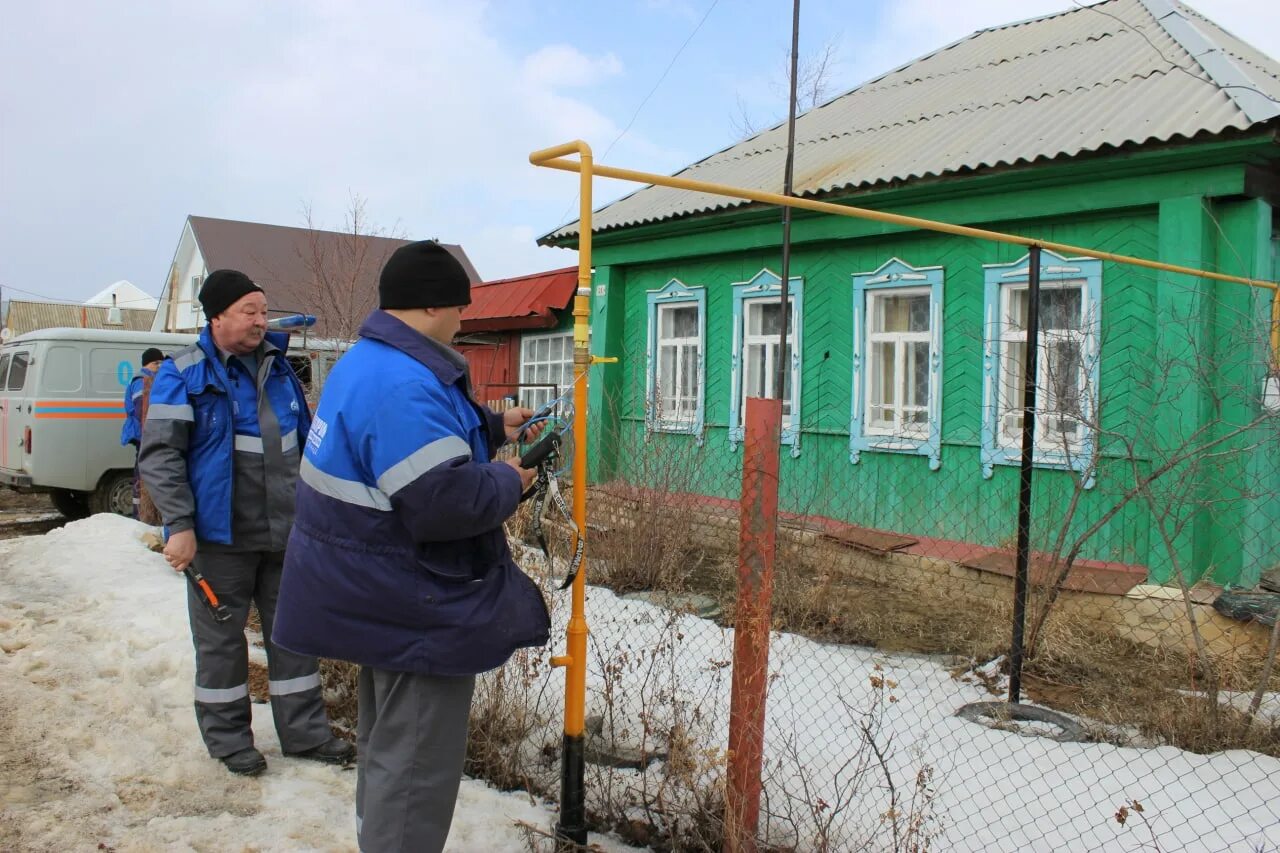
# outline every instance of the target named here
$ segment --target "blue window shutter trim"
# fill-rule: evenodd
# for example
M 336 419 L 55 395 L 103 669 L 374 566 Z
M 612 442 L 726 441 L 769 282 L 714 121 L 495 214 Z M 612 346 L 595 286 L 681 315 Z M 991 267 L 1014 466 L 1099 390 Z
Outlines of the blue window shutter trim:
M 852 406 L 850 426 L 850 461 L 857 465 L 863 452 L 896 452 L 928 456 L 931 471 L 941 468 L 941 439 L 942 315 L 944 288 L 944 271 L 942 267 L 914 267 L 895 257 L 888 261 L 874 272 L 853 274 Z M 930 288 L 930 320 L 929 435 L 927 439 L 889 438 L 866 434 L 866 368 L 869 360 L 866 351 L 867 294 L 873 291 L 908 288 Z
M 990 269 L 984 272 L 984 321 L 983 378 L 981 436 L 981 455 L 982 475 L 985 480 L 993 477 L 998 450 L 996 439 L 999 411 L 996 386 L 1000 356 L 999 325 L 999 288 L 997 276 Z
M 647 292 L 647 309 L 648 327 L 646 343 L 646 381 L 645 420 L 647 433 L 655 431 L 696 435 L 698 446 L 703 443 L 704 435 L 706 392 L 705 373 L 706 353 L 706 288 L 701 286 L 691 287 L 674 278 L 660 289 Z M 657 393 L 656 374 L 657 361 L 658 305 L 696 303 L 698 311 L 699 358 L 697 368 L 697 389 L 698 397 L 694 422 L 690 425 L 665 424 L 657 422 L 655 401 Z
M 986 479 L 993 477 L 995 465 L 1020 465 L 1021 449 L 1001 446 L 998 441 L 999 421 L 998 387 L 1000 363 L 1000 306 L 1002 285 L 1025 285 L 1028 281 L 1029 253 L 1018 260 L 1004 264 L 985 265 L 983 395 L 981 450 L 982 476 Z M 1087 392 L 1083 397 L 1085 424 L 1094 422 L 1096 402 L 1099 398 L 1101 322 L 1102 296 L 1101 291 L 1102 261 L 1088 257 L 1066 258 L 1048 250 L 1042 250 L 1041 284 L 1082 279 L 1085 283 L 1084 340 L 1082 355 L 1088 366 Z M 1083 488 L 1091 489 L 1095 483 L 1097 440 L 1093 430 L 1086 425 L 1078 453 L 1072 455 L 1039 449 L 1035 451 L 1034 464 L 1038 467 L 1074 471 L 1084 477 Z
M 741 419 L 743 385 L 741 353 L 744 339 L 744 304 L 747 300 L 771 296 L 781 298 L 781 277 L 765 268 L 748 281 L 733 284 L 733 340 L 730 409 L 728 420 L 730 445 L 734 447 L 743 441 L 744 429 Z M 801 381 L 803 346 L 803 278 L 794 276 L 789 278 L 789 292 L 792 320 L 795 332 L 795 346 L 790 348 L 792 399 L 791 427 L 784 428 L 781 438 L 782 444 L 791 445 L 791 457 L 799 457 L 800 449 L 802 388 Z

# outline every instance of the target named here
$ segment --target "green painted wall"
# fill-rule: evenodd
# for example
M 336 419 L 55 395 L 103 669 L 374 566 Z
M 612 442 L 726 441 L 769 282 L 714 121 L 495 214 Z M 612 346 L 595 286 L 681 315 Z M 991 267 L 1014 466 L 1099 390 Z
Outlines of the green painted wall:
M 1027 253 L 1022 247 L 899 229 L 835 217 L 802 217 L 795 223 L 791 275 L 804 278 L 801 453 L 795 458 L 783 451 L 780 499 L 783 510 L 838 518 L 878 529 L 989 546 L 1008 544 L 1015 533 L 1016 468 L 997 465 L 992 479 L 982 478 L 979 450 L 982 409 L 983 265 L 1015 261 Z M 663 489 L 737 499 L 742 451 L 728 443 L 732 337 L 732 286 L 767 268 L 779 273 L 778 226 L 753 212 L 736 217 L 739 224 L 710 231 L 705 221 L 649 229 L 650 241 L 597 239 L 592 352 L 619 357 L 619 365 L 592 368 L 592 476 L 595 481 L 621 479 Z M 1263 295 L 1243 287 L 1107 263 L 1103 265 L 1100 406 L 1105 441 L 1096 486 L 1084 491 L 1070 472 L 1038 468 L 1035 481 L 1033 548 L 1049 549 L 1065 525 L 1068 542 L 1116 506 L 1135 481 L 1205 434 L 1201 427 L 1224 434 L 1258 416 L 1262 375 L 1258 328 L 1267 306 Z M 1030 187 L 929 201 L 897 210 L 1111 252 L 1260 277 L 1272 276 L 1271 209 L 1257 200 L 1210 201 L 1204 195 L 1238 184 L 1240 167 L 1199 165 L 1195 170 L 1118 178 L 1092 187 L 1079 178 L 1069 186 Z M 851 402 L 852 274 L 874 270 L 895 256 L 913 266 L 944 266 L 941 470 L 931 472 L 926 457 L 865 451 L 856 465 L 849 462 L 848 437 Z M 1187 461 L 1154 488 L 1181 567 L 1192 578 L 1208 571 L 1220 582 L 1255 578 L 1261 564 L 1278 560 L 1276 444 L 1254 433 L 1227 441 L 1225 459 Z M 705 422 L 704 439 L 664 434 L 646 435 L 644 420 L 647 321 L 646 294 L 673 279 L 707 288 Z M 1146 565 L 1157 582 L 1170 579 L 1174 566 L 1146 502 L 1134 499 L 1101 526 L 1081 553 L 1086 558 Z M 1147 203 L 1124 204 L 1113 183 L 1123 180 Z M 1062 520 L 1073 499 L 1078 507 L 1069 526 Z M 1102 210 L 1080 210 L 1092 198 Z

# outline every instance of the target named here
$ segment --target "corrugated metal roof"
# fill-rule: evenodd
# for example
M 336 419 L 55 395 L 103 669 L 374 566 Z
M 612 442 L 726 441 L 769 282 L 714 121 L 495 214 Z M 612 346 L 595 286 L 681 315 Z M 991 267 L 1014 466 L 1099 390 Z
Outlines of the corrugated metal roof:
M 9 300 L 5 325 L 14 336 L 37 330 L 61 327 L 137 331 L 150 331 L 155 312 L 151 309 L 121 309 L 122 325 L 107 325 L 109 307 L 19 300 Z
M 463 311 L 461 331 L 468 332 L 528 328 L 550 328 L 558 321 L 553 311 L 566 309 L 577 287 L 577 266 L 557 270 L 482 283 L 473 286 L 471 291 L 472 303 Z
M 1169 0 L 1111 0 L 1046 17 L 981 31 L 863 85 L 797 118 L 793 192 L 804 197 L 1092 152 L 1109 148 L 1248 129 L 1280 116 L 1280 65 L 1186 6 Z M 783 123 L 677 172 L 682 177 L 781 193 L 787 128 Z M 749 204 L 725 197 L 649 186 L 601 208 L 593 217 L 596 232 Z M 542 238 L 545 243 L 578 234 L 576 221 Z

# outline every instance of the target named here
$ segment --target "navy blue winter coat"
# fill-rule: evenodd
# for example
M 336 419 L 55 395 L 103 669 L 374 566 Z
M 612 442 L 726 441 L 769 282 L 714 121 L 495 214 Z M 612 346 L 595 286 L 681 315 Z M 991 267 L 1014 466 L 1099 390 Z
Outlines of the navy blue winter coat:
M 380 669 L 436 675 L 471 675 L 501 666 L 517 648 L 546 644 L 549 638 L 549 616 L 538 587 L 514 564 L 502 525 L 518 505 L 522 482 L 513 467 L 490 460 L 505 438 L 501 417 L 472 401 L 462 356 L 432 341 L 385 312 L 375 311 L 360 329 L 361 340 L 335 365 L 328 378 L 304 449 L 294 526 L 288 545 L 273 634 L 274 643 L 298 653 L 346 660 Z

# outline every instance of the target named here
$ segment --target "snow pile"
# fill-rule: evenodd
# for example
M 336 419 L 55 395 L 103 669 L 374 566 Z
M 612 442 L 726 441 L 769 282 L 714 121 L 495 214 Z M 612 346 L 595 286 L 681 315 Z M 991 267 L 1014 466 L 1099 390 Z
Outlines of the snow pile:
M 267 705 L 255 705 L 254 735 L 270 766 L 263 776 L 248 780 L 234 777 L 206 754 L 196 728 L 192 706 L 193 656 L 186 615 L 185 581 L 138 541 L 146 527 L 119 516 L 98 515 L 44 535 L 0 543 L 0 849 L 96 849 L 100 843 L 119 850 L 354 850 L 354 772 L 281 756 Z M 553 811 L 525 796 L 499 793 L 468 779 L 462 787 L 448 848 L 454 850 L 527 850 L 518 820 L 546 829 L 555 821 Z M 593 835 L 605 849 L 626 849 Z

